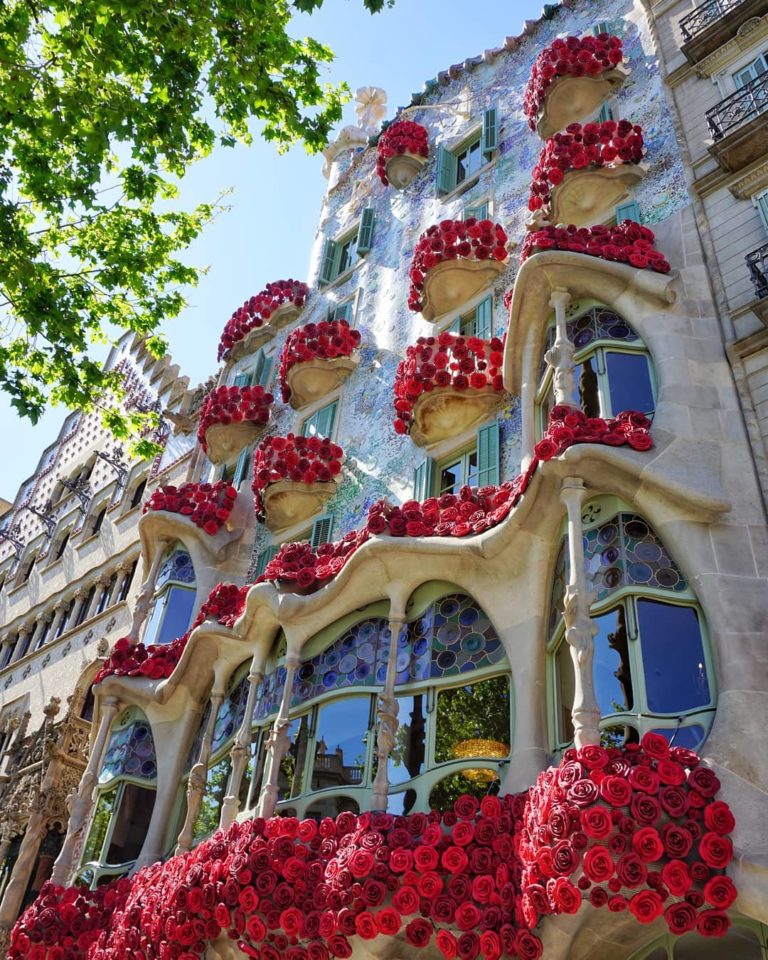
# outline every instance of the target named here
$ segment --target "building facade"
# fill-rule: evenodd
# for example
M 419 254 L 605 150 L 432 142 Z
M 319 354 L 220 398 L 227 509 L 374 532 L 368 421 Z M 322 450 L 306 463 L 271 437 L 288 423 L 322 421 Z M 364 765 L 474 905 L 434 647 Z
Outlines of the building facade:
M 726 148 L 702 145 L 701 112 L 679 98 L 701 82 L 673 38 L 679 16 L 703 15 L 714 4 L 552 3 L 517 36 L 438 75 L 387 125 L 383 90 L 358 91 L 358 119 L 326 150 L 327 187 L 306 281 L 274 281 L 235 312 L 221 333 L 219 377 L 196 412 L 197 441 L 185 483 L 157 486 L 138 520 L 143 582 L 131 629 L 87 677 L 95 697 L 90 751 L 49 885 L 14 929 L 10 957 L 241 959 L 434 956 L 649 960 L 768 957 L 768 867 L 763 828 L 768 760 L 761 736 L 766 696 L 767 546 L 758 385 L 745 360 L 761 314 L 746 261 L 725 292 L 736 247 L 706 199 L 731 186 L 715 169 Z M 717 1 L 728 20 L 756 3 Z

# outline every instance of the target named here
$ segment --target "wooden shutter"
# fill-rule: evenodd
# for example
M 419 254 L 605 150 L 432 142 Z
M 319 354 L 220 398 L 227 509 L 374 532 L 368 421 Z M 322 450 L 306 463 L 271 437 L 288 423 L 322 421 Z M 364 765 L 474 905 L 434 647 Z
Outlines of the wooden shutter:
M 249 462 L 249 452 L 246 447 L 241 452 L 236 463 L 235 469 L 232 481 L 232 485 L 239 489 L 241 485 L 247 477 Z
M 251 381 L 251 377 L 249 373 L 246 372 L 237 374 L 234 380 L 234 386 L 241 387 L 250 385 Z
M 616 220 L 617 224 L 621 224 L 624 220 L 628 219 L 638 223 L 641 223 L 641 213 L 639 205 L 636 201 L 629 201 L 616 206 Z
M 422 501 L 428 498 L 432 493 L 433 481 L 434 463 L 431 458 L 427 458 L 414 470 L 414 499 Z
M 330 239 L 326 239 L 323 251 L 320 279 L 321 283 L 326 284 L 330 283 L 335 277 L 335 266 L 337 258 L 337 252 L 338 244 Z
M 317 411 L 304 422 L 302 431 L 304 436 L 308 436 L 312 435 L 310 431 L 314 428 L 315 435 L 324 438 L 331 436 L 335 422 L 338 401 L 335 401 Z
M 490 339 L 492 332 L 492 296 L 489 295 L 477 305 L 475 312 L 475 336 L 482 339 Z
M 483 124 L 482 149 L 487 158 L 492 153 L 498 148 L 498 123 L 497 110 L 495 107 L 484 111 Z
M 611 33 L 609 21 L 598 21 L 593 28 L 593 35 L 598 36 L 602 33 Z
M 437 191 L 438 195 L 446 194 L 452 191 L 456 185 L 456 157 L 448 150 L 441 145 L 438 149 L 437 162 Z
M 450 326 L 447 331 L 448 332 L 459 335 L 461 334 L 462 318 L 463 317 L 459 316 L 453 322 Z
M 613 119 L 613 113 L 611 107 L 609 103 L 604 103 L 600 110 L 597 118 L 597 122 L 602 123 L 606 122 Z
M 344 320 L 351 324 L 353 319 L 353 307 L 352 302 L 346 302 L 335 307 L 330 318 L 333 320 Z
M 768 191 L 754 198 L 756 206 L 760 215 L 766 233 L 768 234 Z
M 473 217 L 478 220 L 483 220 L 489 218 L 489 201 L 486 200 L 479 204 L 465 207 L 463 213 L 463 220 L 465 221 Z
M 255 579 L 257 579 L 263 575 L 269 562 L 275 557 L 278 552 L 278 548 L 275 546 L 268 546 L 261 551 L 258 555 L 255 570 Z
M 259 353 L 253 375 L 253 384 L 266 388 L 270 380 L 273 361 L 271 356 L 267 355 L 263 349 Z
M 329 515 L 317 518 L 313 524 L 310 539 L 310 546 L 314 552 L 321 544 L 329 542 L 333 525 L 334 516 Z
M 375 218 L 375 211 L 371 206 L 363 210 L 358 232 L 356 248 L 358 254 L 363 254 L 369 252 L 372 246 L 372 242 Z
M 499 424 L 495 422 L 478 430 L 477 434 L 478 486 L 498 485 L 500 481 L 499 460 Z

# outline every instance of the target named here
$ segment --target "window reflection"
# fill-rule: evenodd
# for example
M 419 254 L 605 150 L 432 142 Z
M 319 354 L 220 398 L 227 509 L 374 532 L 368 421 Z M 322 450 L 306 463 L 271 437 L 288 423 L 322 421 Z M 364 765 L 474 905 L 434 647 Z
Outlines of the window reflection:
M 470 177 L 483 166 L 483 158 L 481 148 L 481 140 L 478 139 L 456 155 L 457 165 L 457 170 L 456 181 L 457 185 Z
M 388 762 L 388 779 L 390 784 L 395 785 L 403 783 L 424 772 L 426 741 L 426 697 L 423 693 L 415 695 L 398 697 L 399 711 L 398 717 L 399 723 L 395 745 L 390 754 Z
M 301 792 L 302 788 L 303 775 L 306 764 L 310 727 L 310 714 L 305 715 L 292 721 L 286 733 L 290 740 L 290 747 L 281 761 L 278 779 L 278 800 L 283 800 L 298 796 Z
M 124 785 L 119 810 L 114 823 L 109 847 L 105 860 L 107 864 L 116 865 L 134 861 L 140 853 L 149 825 L 155 801 L 155 790 L 129 783 Z
M 594 649 L 593 672 L 596 696 L 602 716 L 632 709 L 633 700 L 625 612 L 622 606 L 612 611 L 592 618 L 593 622 L 598 628 L 594 640 Z
M 648 358 L 643 354 L 606 351 L 605 356 L 612 413 L 615 415 L 623 410 L 632 410 L 649 414 L 653 413 L 655 405 Z
M 475 772 L 485 775 L 481 777 L 469 776 L 464 773 L 455 773 L 439 781 L 432 789 L 429 796 L 429 808 L 434 809 L 452 809 L 454 803 L 460 796 L 467 794 L 480 798 L 491 792 L 496 792 L 499 778 L 498 772 L 491 768 L 481 768 Z
M 351 812 L 359 815 L 360 810 L 359 805 L 355 800 L 350 797 L 344 796 L 330 796 L 321 798 L 315 801 L 307 808 L 306 817 L 318 820 L 328 817 L 334 818 L 343 812 Z
M 509 683 L 506 677 L 495 677 L 491 679 L 439 692 L 437 700 L 437 722 L 435 744 L 435 761 L 438 763 L 475 757 L 502 759 L 509 754 L 510 729 Z
M 707 679 L 700 625 L 696 611 L 689 607 L 676 606 L 642 598 L 636 603 L 642 646 L 646 690 L 649 708 L 652 712 L 669 713 L 707 705 L 710 701 L 710 693 Z
M 230 758 L 226 757 L 208 768 L 205 789 L 193 830 L 193 838 L 195 842 L 211 834 L 218 828 L 221 810 L 225 795 L 231 769 Z
M 362 785 L 366 765 L 367 733 L 370 717 L 371 697 L 355 697 L 324 704 L 319 708 L 311 783 L 311 789 L 317 790 L 348 785 Z

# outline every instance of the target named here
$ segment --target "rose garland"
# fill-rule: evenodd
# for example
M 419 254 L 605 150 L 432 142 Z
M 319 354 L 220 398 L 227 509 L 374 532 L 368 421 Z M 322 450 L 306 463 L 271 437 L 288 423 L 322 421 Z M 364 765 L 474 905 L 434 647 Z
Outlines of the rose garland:
M 342 448 L 331 442 L 329 438 L 307 437 L 290 433 L 285 436 L 271 436 L 264 439 L 256 449 L 254 457 L 254 477 L 252 488 L 254 493 L 256 515 L 260 518 L 264 516 L 264 508 L 261 493 L 269 484 L 284 480 L 306 483 L 333 481 L 340 474 L 344 454 Z
M 394 422 L 395 431 L 400 435 L 408 432 L 414 405 L 422 394 L 440 387 L 451 387 L 460 391 L 472 391 L 490 388 L 500 392 L 504 390 L 501 369 L 503 362 L 503 343 L 498 337 L 487 341 L 476 337 L 465 337 L 444 331 L 437 337 L 418 337 L 416 345 L 407 347 L 405 359 L 399 363 L 394 384 L 396 418 Z
M 444 220 L 438 224 L 430 226 L 420 237 L 416 244 L 409 274 L 410 282 L 408 304 L 410 311 L 419 312 L 423 306 L 421 298 L 426 274 L 435 266 L 443 261 L 462 259 L 481 261 L 492 259 L 503 263 L 507 258 L 507 235 L 502 226 L 489 220 L 480 221 L 469 217 L 466 221 Z
M 243 339 L 254 329 L 259 328 L 268 322 L 277 309 L 287 303 L 293 303 L 298 309 L 302 309 L 309 293 L 309 288 L 306 283 L 290 279 L 268 283 L 264 289 L 248 300 L 234 312 L 226 324 L 220 340 L 217 358 L 220 361 L 228 356 L 232 346 Z
M 264 960 L 325 960 L 352 956 L 351 936 L 366 940 L 403 933 L 407 942 L 420 949 L 434 943 L 447 960 L 510 957 L 539 960 L 544 947 L 533 930 L 544 914 L 575 913 L 584 901 L 616 911 L 628 909 L 643 924 L 663 914 L 673 935 L 696 929 L 704 936 L 723 936 L 731 922 L 724 912 L 735 900 L 735 885 L 721 873 L 732 857 L 733 816 L 726 803 L 715 799 L 720 783 L 692 751 L 670 747 L 665 738 L 653 733 L 621 749 L 593 746 L 567 751 L 561 765 L 541 773 L 534 787 L 517 795 L 458 798 L 451 810 L 396 816 L 383 813 L 345 814 L 319 822 L 288 817 L 244 820 L 202 842 L 194 851 L 154 865 L 92 892 L 46 884 L 12 931 L 9 960 L 119 960 L 128 955 L 147 960 L 201 960 L 209 942 L 225 934 L 248 956 Z
M 550 201 L 552 188 L 560 184 L 568 171 L 621 165 L 625 163 L 637 164 L 641 162 L 644 152 L 642 128 L 625 120 L 618 121 L 610 120 L 599 123 L 573 123 L 567 126 L 566 131 L 546 140 L 537 164 L 533 169 L 530 196 L 528 206 L 531 211 L 537 211 Z
M 619 37 L 603 33 L 596 37 L 591 36 L 558 38 L 548 47 L 544 48 L 535 61 L 524 94 L 524 111 L 532 130 L 536 130 L 536 122 L 548 89 L 558 76 L 596 76 L 619 65 L 623 59 L 622 41 Z
M 243 422 L 250 422 L 259 426 L 265 426 L 269 421 L 274 396 L 259 385 L 239 387 L 225 385 L 213 389 L 205 398 L 200 409 L 197 437 L 203 449 L 207 453 L 206 431 L 212 426 Z
M 412 121 L 404 120 L 395 122 L 389 125 L 380 138 L 377 145 L 377 158 L 376 173 L 383 184 L 387 187 L 386 165 L 388 160 L 394 156 L 401 155 L 407 152 L 425 158 L 429 156 L 428 132 L 424 126 Z
M 611 227 L 601 225 L 578 228 L 573 225 L 562 227 L 547 226 L 541 229 L 527 234 L 521 248 L 521 263 L 535 253 L 553 249 L 581 253 L 611 261 L 627 263 L 639 269 L 649 268 L 657 272 L 668 273 L 671 267 L 663 255 L 653 247 L 655 235 L 649 228 L 629 220 L 624 220 L 620 225 Z
M 143 506 L 142 513 L 150 511 L 164 511 L 188 516 L 193 523 L 209 535 L 213 536 L 218 532 L 229 517 L 237 496 L 237 490 L 223 480 L 212 483 L 186 483 L 180 486 L 166 485 L 156 489 Z
M 287 380 L 287 373 L 295 364 L 318 358 L 330 360 L 334 358 L 351 356 L 360 344 L 361 338 L 360 332 L 352 329 L 347 321 L 342 319 L 308 324 L 293 331 L 289 334 L 281 355 L 279 373 L 279 377 L 283 402 L 289 402 L 291 393 Z
M 190 628 L 186 633 L 167 645 L 147 645 L 136 643 L 129 636 L 117 640 L 110 655 L 92 682 L 94 686 L 109 676 L 144 676 L 153 679 L 166 679 L 170 677 L 182 654 L 191 633 L 209 618 L 214 619 L 223 626 L 231 628 L 244 610 L 249 587 L 220 583 L 211 591 Z
M 614 419 L 588 418 L 582 411 L 566 405 L 555 405 L 550 412 L 549 427 L 543 439 L 534 446 L 535 457 L 542 462 L 559 455 L 572 445 L 578 443 L 599 443 L 611 446 L 619 446 L 628 445 L 637 450 L 645 451 L 651 448 L 653 444 L 649 431 L 651 420 L 643 414 L 635 412 L 622 412 Z

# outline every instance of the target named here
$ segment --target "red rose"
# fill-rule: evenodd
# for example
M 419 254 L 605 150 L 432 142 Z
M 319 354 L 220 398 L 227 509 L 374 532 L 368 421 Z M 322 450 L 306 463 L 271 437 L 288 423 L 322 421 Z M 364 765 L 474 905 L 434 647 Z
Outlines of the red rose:
M 543 953 L 543 944 L 539 938 L 529 931 L 525 930 L 519 930 L 515 939 L 515 948 L 517 952 L 522 960 L 540 960 Z
M 697 910 L 685 901 L 671 904 L 664 912 L 664 917 L 671 932 L 676 935 L 681 935 L 695 929 L 697 920 Z
M 585 853 L 583 863 L 584 871 L 587 877 L 592 881 L 596 883 L 602 883 L 607 881 L 614 873 L 614 864 L 613 859 L 609 851 L 604 847 L 600 845 L 595 845 Z
M 582 898 L 578 889 L 565 877 L 559 877 L 552 882 L 552 886 L 550 894 L 550 898 L 558 912 L 569 914 L 575 914 L 579 909 L 582 902 Z
M 433 930 L 432 925 L 425 918 L 418 918 L 409 922 L 405 929 L 406 938 L 408 942 L 417 947 L 421 948 L 427 945 L 431 938 Z
M 627 854 L 620 859 L 616 865 L 617 875 L 623 886 L 632 888 L 637 887 L 645 882 L 647 875 L 647 868 L 640 858 L 633 854 Z
M 706 884 L 703 892 L 705 900 L 717 908 L 724 910 L 729 908 L 735 900 L 737 895 L 737 891 L 731 879 L 725 876 L 717 876 L 710 879 Z
M 615 806 L 624 806 L 629 804 L 632 796 L 632 789 L 628 781 L 622 778 L 614 776 L 607 776 L 601 782 L 599 787 L 601 797 L 607 802 Z
M 733 831 L 735 827 L 735 820 L 728 804 L 722 801 L 715 801 L 707 806 L 704 810 L 704 822 L 707 829 L 719 834 L 727 834 Z
M 462 848 L 455 846 L 449 846 L 443 852 L 441 858 L 441 865 L 452 874 L 458 874 L 462 873 L 466 870 L 468 863 L 468 859 L 466 854 Z
M 327 944 L 328 948 L 333 955 L 341 960 L 347 960 L 352 954 L 352 948 L 345 936 L 339 934 L 335 934 L 329 938 Z
M 709 798 L 714 796 L 720 788 L 720 783 L 718 778 L 709 767 L 699 766 L 689 772 L 688 777 L 688 784 L 696 790 L 704 797 Z
M 632 838 L 632 845 L 635 852 L 644 862 L 651 862 L 659 860 L 662 856 L 664 852 L 664 846 L 657 832 L 654 828 L 650 827 L 644 827 L 637 831 Z
M 699 916 L 697 924 L 697 930 L 700 935 L 707 937 L 721 937 L 725 935 L 731 924 L 730 920 L 726 914 L 718 910 L 704 910 Z
M 650 923 L 660 916 L 663 910 L 663 904 L 661 898 L 657 892 L 653 890 L 642 890 L 633 896 L 629 902 L 629 910 L 640 923 Z
M 399 932 L 401 924 L 400 914 L 394 908 L 388 907 L 378 911 L 375 917 L 376 924 L 379 932 L 388 936 L 394 936 Z
M 703 861 L 712 868 L 721 869 L 727 866 L 733 855 L 733 846 L 730 839 L 713 832 L 707 832 L 701 839 L 699 845 L 699 853 Z
M 419 909 L 419 899 L 417 894 L 413 888 L 405 886 L 401 886 L 395 893 L 392 900 L 393 907 L 402 915 L 406 915 L 414 913 Z
M 667 824 L 662 831 L 662 841 L 668 855 L 674 858 L 681 859 L 685 858 L 690 851 L 693 843 L 690 833 L 684 829 L 673 824 Z
M 446 960 L 455 960 L 458 953 L 458 942 L 453 934 L 446 930 L 440 930 L 437 934 L 436 943 Z
M 662 879 L 671 892 L 675 896 L 682 896 L 687 892 L 691 885 L 692 881 L 687 865 L 684 861 L 674 859 L 667 862 L 662 869 Z

